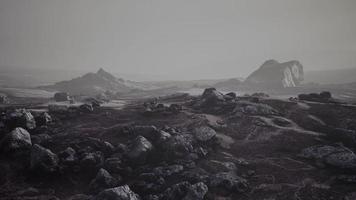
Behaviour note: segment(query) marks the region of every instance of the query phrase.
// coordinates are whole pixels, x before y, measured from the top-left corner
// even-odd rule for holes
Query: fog
[[[350,68],[356,68],[356,23],[356,1],[352,0],[271,0],[267,1],[253,0],[228,1],[224,0],[177,1],[155,0],[151,1],[83,0],[70,1],[66,0],[0,0],[0,68],[71,70],[92,71],[101,67],[118,74],[144,76],[160,79],[194,79],[244,77],[268,59],[276,59],[280,61],[299,60],[307,70],[316,70]]]

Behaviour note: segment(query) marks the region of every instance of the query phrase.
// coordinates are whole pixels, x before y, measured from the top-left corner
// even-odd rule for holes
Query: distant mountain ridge
[[[49,90],[53,90],[67,92],[73,95],[93,95],[102,93],[108,91],[117,92],[121,92],[123,93],[128,92],[134,89],[139,89],[140,87],[139,83],[134,82],[130,81],[125,81],[124,79],[118,78],[101,68],[95,73],[88,73],[82,76],[75,78],[71,80],[58,82],[52,85],[44,86],[38,88]]]

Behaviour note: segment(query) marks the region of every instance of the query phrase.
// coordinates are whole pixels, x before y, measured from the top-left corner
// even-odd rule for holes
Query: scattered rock
[[[107,189],[101,192],[96,196],[95,195],[94,200],[140,200],[140,199],[139,195],[138,195],[132,191],[131,190],[128,185],[124,185],[124,186],[117,187],[109,189]]]
[[[332,97],[331,93],[327,91],[324,91],[318,94],[318,93],[303,94],[299,94],[298,97],[299,100],[309,101],[322,102],[329,102],[332,98]]]
[[[184,167],[181,165],[169,165],[171,166],[163,167],[158,167],[154,168],[153,173],[157,175],[158,176],[166,177],[170,176],[174,174],[181,173],[179,172],[183,171]]]
[[[345,147],[337,147],[331,146],[325,145],[327,146],[314,146],[304,149],[300,155],[301,156],[305,158],[311,159],[315,159],[321,161],[330,166],[346,170],[352,170],[352,171],[356,170],[356,155],[350,150]]]
[[[48,123],[52,122],[52,118],[51,117],[47,112],[42,112],[44,113],[39,113],[41,114],[35,117],[36,125],[39,126],[47,125]]]
[[[54,172],[58,170],[58,156],[48,149],[45,148],[39,145],[35,144],[32,148],[31,155],[31,169],[40,173],[50,173]]]
[[[220,172],[210,177],[209,184],[210,187],[219,187],[225,189],[229,191],[238,192],[246,192],[248,189],[248,184],[246,180],[238,176],[231,172]]]
[[[54,100],[57,102],[69,101],[70,99],[70,97],[68,93],[64,92],[57,92],[59,93],[55,93],[54,96]]]
[[[97,193],[103,190],[108,188],[112,188],[116,186],[118,182],[117,181],[114,177],[111,176],[109,172],[108,172],[104,169],[100,168],[98,172],[95,178],[95,179],[92,180],[89,187],[91,193]]]
[[[202,142],[206,142],[212,139],[216,134],[215,130],[207,126],[202,126],[195,129],[195,136],[197,140]]]
[[[94,109],[93,108],[91,104],[83,104],[79,106],[80,111],[85,112],[83,113],[88,113],[93,112]]]
[[[6,114],[6,116],[5,125],[11,129],[15,128],[16,127],[21,127],[26,129],[29,130],[36,128],[36,123],[35,119],[31,113],[25,109],[16,109],[18,110],[10,111]]]
[[[78,159],[76,155],[76,151],[73,148],[69,147],[67,148],[63,151],[59,153],[59,155],[60,161],[66,165],[72,165],[77,162]]]
[[[127,156],[130,160],[131,161],[135,163],[139,163],[141,164],[145,163],[146,160],[148,155],[152,150],[153,149],[153,145],[144,137],[142,136],[138,136],[133,142],[130,146],[129,149],[130,149],[128,153],[127,152]]]
[[[0,145],[3,152],[4,151],[6,153],[20,153],[26,151],[30,149],[32,144],[30,135],[25,129],[21,128],[15,128],[14,130],[7,134],[5,136],[2,140]]]

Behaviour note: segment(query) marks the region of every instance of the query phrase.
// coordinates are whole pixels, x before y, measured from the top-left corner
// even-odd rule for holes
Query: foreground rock
[[[36,123],[35,119],[31,113],[25,109],[15,109],[17,110],[7,112],[5,122],[6,126],[12,129],[16,127],[21,127],[26,129],[29,130],[36,128]]]
[[[109,172],[108,172],[104,169],[100,169],[95,178],[95,179],[92,180],[89,187],[91,193],[97,193],[103,190],[108,188],[112,188],[116,186],[117,184],[117,180],[113,177],[111,176]]]
[[[124,185],[124,186],[117,187],[109,189],[107,189],[99,193],[94,199],[95,200],[140,200],[140,199],[139,195],[138,195],[132,191],[128,185]]]
[[[2,140],[0,144],[0,146],[3,152],[8,153],[22,153],[28,151],[31,147],[32,144],[30,135],[25,129],[21,128],[15,128],[14,130],[7,134],[5,136]]]
[[[153,149],[153,145],[144,137],[142,136],[138,136],[131,145],[128,153],[127,156],[130,160],[130,161],[134,163],[141,164],[145,163],[148,155],[152,150]]]
[[[215,130],[207,126],[202,126],[200,127],[195,129],[195,136],[197,140],[202,142],[206,142],[212,139],[216,134]]]
[[[330,166],[341,169],[346,170],[356,171],[356,157],[355,153],[348,149],[344,147],[339,147],[331,146],[325,145],[327,146],[314,146],[307,148],[303,150],[300,156],[305,157],[303,158],[313,159],[317,161],[320,161]]]
[[[57,171],[58,169],[58,156],[48,149],[45,148],[39,145],[35,144],[32,149],[31,154],[31,169],[39,173],[52,173]]]

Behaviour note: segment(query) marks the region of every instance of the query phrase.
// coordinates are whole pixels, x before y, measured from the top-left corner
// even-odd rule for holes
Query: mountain
[[[67,92],[73,95],[93,95],[102,93],[106,91],[118,92],[123,93],[131,91],[131,90],[140,88],[140,84],[132,81],[125,81],[124,79],[118,78],[101,68],[95,73],[88,73],[80,77],[75,78],[71,80],[58,82],[52,85],[45,86],[41,86],[40,89],[53,90]]]
[[[303,79],[304,75],[303,71],[303,67],[300,62],[295,60],[281,63],[275,60],[268,60],[262,64],[262,66],[247,77],[244,83],[246,84],[259,86],[264,87],[280,88],[295,87],[299,85]]]

